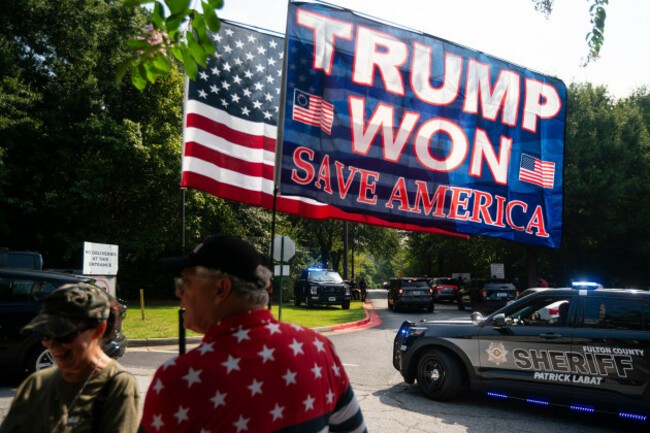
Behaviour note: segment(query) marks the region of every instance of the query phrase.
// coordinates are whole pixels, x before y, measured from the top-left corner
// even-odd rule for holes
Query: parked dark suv
[[[448,300],[449,301],[456,301],[458,293],[460,289],[460,286],[457,279],[448,277],[440,277],[434,278],[431,282],[431,288],[433,289],[434,299],[436,301]]]
[[[484,313],[492,312],[504,306],[510,301],[516,299],[519,293],[515,285],[504,279],[471,279],[458,293],[457,299],[458,303],[458,309],[462,311],[467,308]]]
[[[83,282],[92,282],[91,278],[59,273],[19,269],[0,269],[0,364],[4,371],[11,370],[19,373],[32,372],[52,365],[53,361],[49,353],[33,333],[22,334],[20,330],[39,312],[43,301],[52,291],[65,284]],[[120,304],[122,311],[118,326],[112,335],[105,337],[106,343],[103,350],[110,356],[114,358],[120,357],[126,349],[126,338],[121,331],[121,321],[127,307]]]
[[[316,305],[341,305],[342,309],[349,309],[351,297],[350,287],[346,284],[338,273],[334,270],[315,267],[309,267],[302,271],[300,279],[296,283],[294,287],[294,305],[299,306],[303,301],[308,309]]]
[[[388,309],[397,311],[400,308],[424,308],[431,312],[434,312],[434,304],[433,289],[430,287],[425,278],[403,278],[391,278],[389,283],[388,300]]]

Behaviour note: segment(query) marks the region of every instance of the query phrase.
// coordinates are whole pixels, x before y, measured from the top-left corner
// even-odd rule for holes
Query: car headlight
[[[410,322],[406,321],[402,325],[399,330],[398,333],[406,337],[412,336],[416,336],[420,335],[428,328],[424,327],[411,326],[414,325]]]
[[[318,286],[314,285],[310,285],[309,287],[309,291],[311,295],[317,295],[318,293]]]

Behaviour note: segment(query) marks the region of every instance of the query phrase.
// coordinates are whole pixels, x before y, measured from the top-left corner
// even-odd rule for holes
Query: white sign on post
[[[272,255],[274,260],[286,262],[295,255],[295,243],[287,236],[277,236],[274,240],[272,244]]]
[[[494,263],[490,265],[491,267],[491,276],[497,278],[503,279],[505,278],[504,265],[503,263]]]
[[[117,275],[118,271],[118,245],[84,242],[83,275]]]
[[[274,270],[273,275],[276,276],[280,276],[281,274],[281,269],[282,271],[282,275],[285,276],[289,276],[290,274],[290,266],[288,265],[282,265],[282,268],[280,268],[280,265],[274,265]]]

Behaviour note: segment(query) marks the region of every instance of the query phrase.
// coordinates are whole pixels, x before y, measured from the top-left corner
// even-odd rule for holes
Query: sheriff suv
[[[464,388],[480,392],[500,400],[518,400],[541,406],[561,406],[584,413],[604,412],[627,419],[647,422],[650,412],[650,292],[624,289],[596,289],[592,290],[563,288],[538,290],[510,304],[485,318],[478,312],[472,313],[472,320],[404,322],[395,337],[393,351],[393,364],[408,384],[417,381],[419,389],[429,398],[440,401],[451,400]],[[542,314],[552,308],[557,314]]]
[[[302,271],[300,278],[296,283],[294,287],[294,305],[299,306],[303,301],[308,309],[316,305],[341,305],[342,309],[350,309],[351,294],[349,286],[344,282],[339,273],[333,270],[316,267],[309,267]]]

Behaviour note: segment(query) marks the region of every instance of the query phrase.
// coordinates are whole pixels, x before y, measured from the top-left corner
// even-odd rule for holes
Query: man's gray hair
[[[256,269],[254,273],[257,278],[256,282],[251,282],[224,272],[217,270],[208,269],[201,266],[197,266],[197,273],[213,277],[220,277],[224,276],[230,279],[232,283],[232,293],[236,296],[243,302],[258,305],[264,305],[268,304],[269,296],[268,291],[271,281],[272,274],[269,269],[260,264]]]

